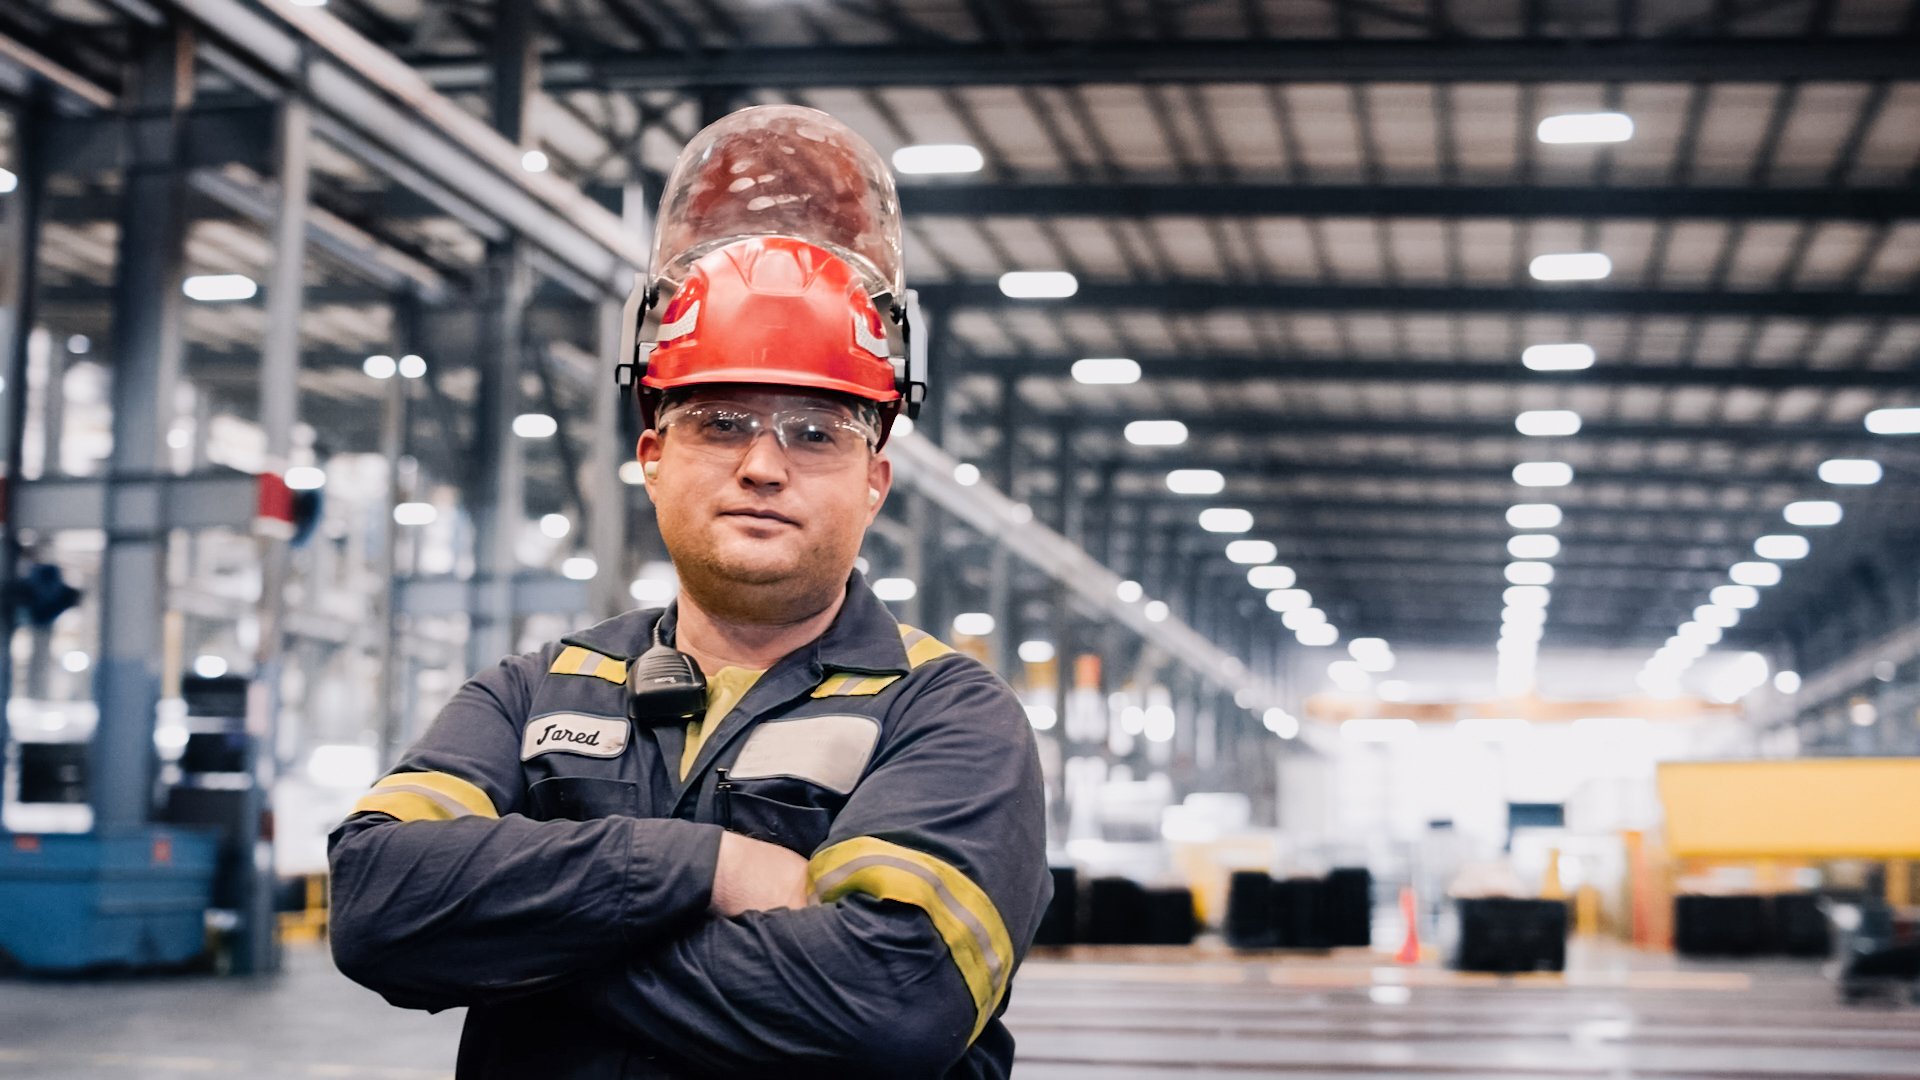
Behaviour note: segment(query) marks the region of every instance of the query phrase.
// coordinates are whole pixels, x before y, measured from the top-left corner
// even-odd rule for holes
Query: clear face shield
[[[879,154],[863,138],[827,113],[796,106],[755,106],[731,114],[702,130],[685,148],[668,179],[656,219],[650,273],[638,279],[627,309],[627,341],[621,357],[644,371],[646,355],[658,332],[654,320],[700,258],[738,241],[760,237],[787,237],[821,247],[852,266],[880,311],[906,412],[913,416],[925,394],[925,347],[912,331],[918,315],[916,298],[904,288],[900,205],[892,174]]]

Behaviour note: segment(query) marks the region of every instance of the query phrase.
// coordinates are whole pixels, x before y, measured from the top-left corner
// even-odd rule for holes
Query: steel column
[[[35,330],[40,243],[48,167],[44,134],[49,118],[44,95],[36,95],[36,100],[15,115],[17,187],[7,200],[3,250],[9,263],[4,278],[12,283],[12,295],[3,299],[5,358],[5,388],[0,393],[5,408],[5,483],[17,485],[23,480],[24,443],[31,344]],[[14,596],[20,552],[17,528],[9,520],[0,547],[0,624],[6,628],[0,644],[9,647],[0,654],[0,788],[7,771],[10,726],[6,718],[12,695],[11,644],[15,627]]]
[[[489,246],[487,304],[483,317],[481,377],[476,413],[475,468],[469,493],[476,539],[475,577],[467,651],[468,670],[480,671],[514,650],[513,578],[517,570],[516,542],[524,522],[525,452],[511,429],[521,406],[521,380],[526,348],[525,312],[532,296],[532,270],[519,239]],[[507,0],[498,6],[493,53],[494,79],[490,101],[494,126],[509,143],[523,145],[527,97],[538,76],[537,35],[532,32],[532,0]]]
[[[184,249],[182,151],[183,120],[193,96],[193,39],[183,28],[155,30],[141,43],[125,104],[131,113],[129,162],[123,187],[111,349],[113,440],[109,477],[149,475],[165,471],[164,435],[172,415],[181,354],[181,284]],[[165,533],[132,533],[109,521],[101,584],[101,656],[94,675],[100,720],[93,739],[91,788],[97,828],[136,826],[149,820],[156,766],[153,730],[160,685],[166,598]]]
[[[271,835],[262,828],[282,759],[279,717],[287,640],[285,591],[292,574],[289,535],[265,535],[259,539],[262,574],[257,610],[259,627],[253,677],[249,686],[246,723],[251,745],[253,788],[249,814],[243,815],[236,842],[246,858],[244,904],[233,954],[233,970],[241,974],[267,973],[280,969],[275,900],[276,879]],[[299,416],[300,318],[302,314],[310,176],[311,113],[303,99],[291,95],[280,103],[276,153],[278,196],[273,230],[274,258],[268,283],[267,322],[260,367],[260,421],[266,440],[266,472],[284,475],[291,463],[291,434]]]
[[[409,496],[404,487],[410,478],[402,476],[402,460],[408,444],[412,379],[390,378],[382,406],[379,447],[382,460],[386,463],[386,512],[380,521],[381,539],[376,571],[385,586],[378,596],[378,617],[380,622],[382,647],[378,663],[376,695],[381,768],[386,769],[398,759],[403,738],[405,713],[397,695],[399,675],[407,663],[400,627],[397,597],[399,577],[399,527],[394,518],[394,509]],[[413,303],[403,302],[396,306],[395,350],[404,355],[418,346],[418,311]]]

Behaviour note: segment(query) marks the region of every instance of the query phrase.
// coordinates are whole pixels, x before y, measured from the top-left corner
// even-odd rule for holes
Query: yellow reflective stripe
[[[591,651],[582,647],[570,645],[564,648],[549,667],[549,674],[576,675],[595,677],[611,682],[625,684],[627,669],[623,662]]]
[[[499,817],[490,797],[481,789],[460,777],[440,772],[407,772],[391,774],[377,782],[374,788],[355,804],[352,813],[377,812],[386,813],[403,821],[446,820],[464,816]]]
[[[916,669],[930,661],[955,652],[953,648],[918,629],[904,624],[900,624],[900,631],[907,653],[910,669]]]
[[[901,677],[896,675],[870,676],[855,673],[830,676],[811,692],[810,697],[816,699],[839,696],[871,696],[879,693]]]
[[[445,803],[429,795],[414,791],[382,791],[376,790],[360,798],[354,805],[350,814],[373,812],[386,814],[402,822],[421,821],[445,821],[463,815],[449,810]]]
[[[839,674],[831,676],[824,680],[811,692],[810,697],[816,699],[839,695],[846,686],[858,677],[854,675]]]
[[[978,1014],[968,1043],[977,1038],[1000,1004],[1010,980],[1014,954],[1012,944],[999,913],[987,894],[957,869],[935,857],[873,837],[858,837],[835,845],[815,855],[809,862],[809,878],[813,894],[828,904],[855,892],[912,905],[925,911],[940,934],[973,999]]]

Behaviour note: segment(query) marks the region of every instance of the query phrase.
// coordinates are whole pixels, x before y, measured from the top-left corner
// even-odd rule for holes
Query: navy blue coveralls
[[[683,783],[678,773],[686,734],[679,725],[630,725],[625,716],[625,662],[648,648],[656,619],[671,642],[674,611],[631,611],[473,677],[331,837],[333,953],[342,971],[403,1008],[470,1007],[457,1060],[459,1080],[732,1076],[1006,1077],[1014,1042],[998,1016],[1049,897],[1041,774],[1031,729],[1016,695],[984,665],[895,620],[856,573],[839,616],[821,637],[773,665],[707,736]],[[806,854],[816,904],[720,919],[708,912],[722,826]]]

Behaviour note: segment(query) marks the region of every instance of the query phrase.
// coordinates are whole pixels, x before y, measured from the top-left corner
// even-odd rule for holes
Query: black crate
[[[1675,898],[1674,940],[1676,953],[1685,956],[1726,956],[1731,957],[1763,955],[1772,951],[1773,932],[1771,926],[1769,898],[1756,895],[1719,896],[1683,895]]]
[[[1142,928],[1141,943],[1157,945],[1189,945],[1198,931],[1191,889],[1183,887],[1164,887],[1146,890],[1146,920]]]
[[[85,803],[88,799],[88,743],[73,743],[19,742],[19,801],[23,803],[66,804]]]
[[[239,675],[225,675],[211,678],[194,675],[184,675],[181,679],[181,695],[190,716],[240,718],[246,716],[246,701],[250,678]]]
[[[1275,881],[1271,894],[1271,917],[1275,945],[1282,948],[1323,949],[1329,947],[1324,914],[1325,882],[1320,879],[1300,877]]]
[[[1821,905],[1821,896],[1813,893],[1793,893],[1774,896],[1771,926],[1773,951],[1792,957],[1825,957],[1831,954],[1833,946],[1830,923]]]
[[[1121,878],[1107,877],[1092,880],[1087,888],[1083,941],[1090,944],[1142,944],[1149,920],[1149,907],[1146,890],[1136,882]]]
[[[1076,870],[1069,867],[1053,867],[1051,870],[1053,893],[1036,933],[1035,944],[1045,946],[1064,946],[1076,943],[1079,902]]]
[[[1568,919],[1567,905],[1561,901],[1503,898],[1459,899],[1457,903],[1460,935],[1453,966],[1462,971],[1505,973],[1564,970]]]
[[[189,734],[179,762],[182,771],[188,773],[241,773],[249,771],[248,753],[251,737],[243,731],[230,730],[226,731],[197,731]]]
[[[1327,875],[1324,891],[1324,931],[1327,944],[1332,947],[1371,947],[1373,896],[1371,873],[1365,868],[1336,868]]]
[[[1223,922],[1223,935],[1229,945],[1238,948],[1268,948],[1276,944],[1272,916],[1272,877],[1264,871],[1235,871],[1230,875],[1225,916]]]

